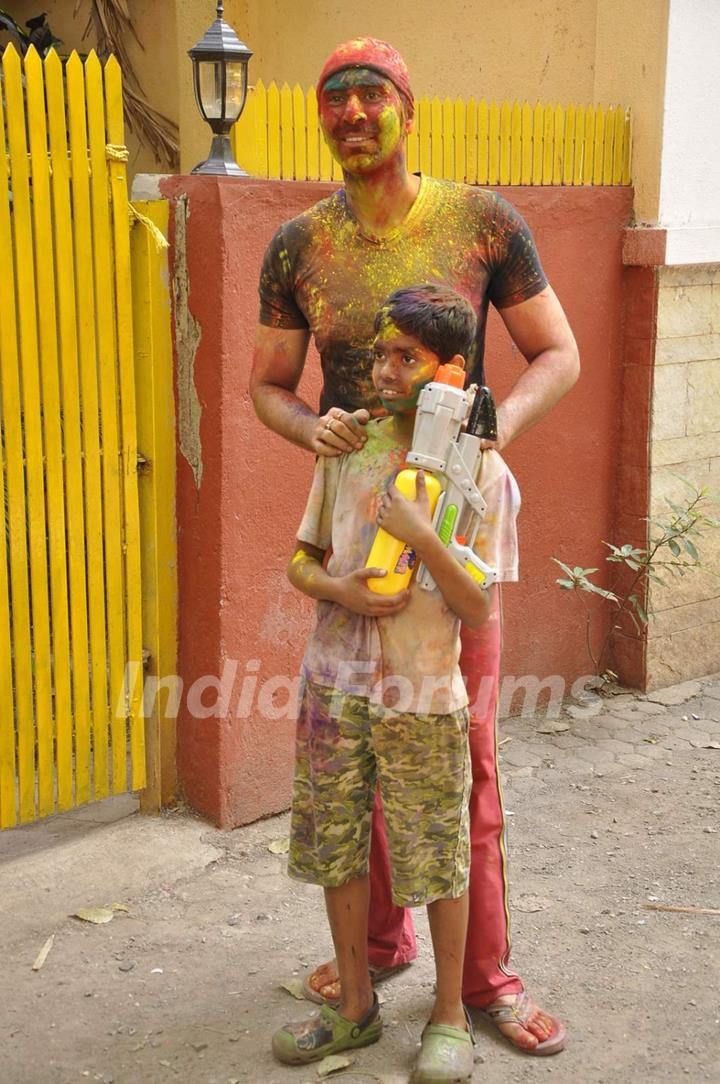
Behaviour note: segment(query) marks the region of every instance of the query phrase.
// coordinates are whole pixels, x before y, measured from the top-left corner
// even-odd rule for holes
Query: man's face
[[[331,153],[345,171],[352,173],[369,173],[390,160],[398,151],[411,120],[406,118],[401,96],[392,82],[380,74],[369,69],[346,69],[331,76],[322,87],[319,100],[319,115],[323,133]]]
[[[374,345],[373,383],[385,408],[391,413],[401,414],[416,410],[418,398],[423,387],[433,379],[440,363],[438,355],[423,345],[415,336],[402,332],[392,321],[389,316],[385,316],[381,323]]]

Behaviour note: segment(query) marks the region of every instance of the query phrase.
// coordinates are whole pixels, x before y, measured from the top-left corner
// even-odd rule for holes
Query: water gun
[[[434,380],[423,388],[419,398],[411,449],[406,457],[407,466],[396,478],[395,485],[404,496],[414,500],[417,468],[424,469],[434,528],[453,556],[485,590],[497,580],[497,572],[474,554],[473,546],[486,506],[476,482],[482,460],[481,439],[497,439],[497,429],[494,401],[488,387],[464,389],[465,372],[457,366],[448,364],[439,367]],[[378,593],[393,594],[407,587],[415,569],[415,554],[412,548],[379,528],[365,566],[385,568],[388,575],[367,580],[369,588]],[[435,589],[435,583],[428,569],[420,565],[417,575],[417,585],[426,590]]]

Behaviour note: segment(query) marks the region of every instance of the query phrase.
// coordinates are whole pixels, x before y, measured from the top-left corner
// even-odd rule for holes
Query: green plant
[[[648,624],[647,597],[651,581],[665,585],[667,576],[684,576],[687,571],[703,567],[694,539],[700,538],[709,529],[720,526],[720,521],[708,513],[714,503],[705,487],[699,490],[681,478],[690,491],[684,503],[679,504],[667,499],[670,511],[661,517],[646,517],[649,537],[647,547],[638,547],[628,543],[618,546],[603,541],[610,551],[604,560],[619,567],[608,589],[590,579],[601,570],[597,568],[572,567],[556,558],[552,558],[565,575],[555,581],[561,589],[573,592],[584,609],[586,642],[589,657],[601,684],[616,680],[616,675],[605,666],[615,634],[624,635],[623,619],[628,618],[638,633]],[[612,609],[612,622],[597,651],[593,645],[593,612],[584,599],[584,593],[602,597]]]

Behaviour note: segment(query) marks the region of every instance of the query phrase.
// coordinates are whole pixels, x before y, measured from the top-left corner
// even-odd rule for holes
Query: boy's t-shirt
[[[316,622],[303,661],[303,675],[313,683],[367,698],[372,702],[406,712],[442,715],[468,705],[468,698],[459,668],[459,619],[445,602],[439,590],[425,591],[412,582],[408,605],[399,613],[380,618],[362,616],[328,600],[317,602]],[[319,456],[304,516],[297,534],[298,540],[324,550],[333,549],[326,570],[337,577],[364,567],[377,530],[376,519],[380,498],[403,465],[410,444],[398,440],[393,418],[371,421],[367,428],[368,440],[361,450],[335,458]],[[474,545],[478,556],[497,570],[500,581],[517,580],[517,547],[516,518],[521,499],[515,480],[498,452],[485,451],[479,487],[488,506]]]

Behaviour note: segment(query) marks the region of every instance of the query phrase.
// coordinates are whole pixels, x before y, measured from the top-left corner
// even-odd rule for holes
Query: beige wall
[[[720,494],[720,264],[701,267],[659,268],[657,335],[651,433],[651,515],[664,517],[668,510],[666,499],[684,501],[688,491],[681,478],[700,488],[707,485],[711,493]],[[651,619],[648,642],[648,687],[655,688],[720,670],[720,585],[717,575],[720,564],[720,530],[714,530],[696,543],[705,570],[691,571],[682,578],[670,578],[667,587],[653,585],[650,599]]]
[[[369,35],[388,40],[400,50],[407,61],[416,95],[429,94],[589,101],[593,91],[593,68],[597,0],[556,0],[551,4],[528,0],[485,0],[475,3],[464,0],[410,0],[394,4],[384,0],[366,0],[361,7],[331,0],[248,0],[250,45],[257,50],[252,76],[312,85],[325,58],[337,44],[352,37]]]
[[[667,47],[668,0],[597,0],[597,20],[593,100],[598,103],[611,102],[630,106],[633,114],[633,176],[635,191],[634,213],[638,222],[654,223],[658,219],[664,94]]]
[[[144,49],[130,36],[127,40],[127,48],[135,71],[146,97],[152,106],[176,122],[179,116],[178,101],[178,65],[175,44],[175,3],[171,0],[128,0],[136,31]],[[27,19],[44,10],[54,34],[63,41],[58,50],[64,54],[74,49],[86,54],[95,46],[92,29],[85,38],[83,33],[87,25],[90,6],[89,0],[82,2],[77,18],[73,18],[74,0],[19,0],[15,3],[3,5],[22,26]],[[168,166],[157,161],[151,151],[141,145],[136,133],[126,132],[126,142],[130,151],[129,172],[131,176],[137,172],[169,172]],[[158,17],[159,8],[163,17]]]
[[[487,97],[631,106],[634,118],[634,151],[635,211],[638,221],[657,221],[669,0],[564,0],[540,3],[535,0],[488,0],[476,5],[463,0],[446,0],[439,9],[436,0],[389,4],[384,0],[366,0],[360,19],[352,5],[339,5],[331,0],[247,0],[247,40],[256,53],[251,66],[251,81],[259,78],[309,86],[314,82],[325,56],[341,41],[361,33],[388,39],[402,52],[408,64],[415,94]]]
[[[585,103],[630,104],[634,115],[634,175],[637,220],[651,222],[657,219],[668,0],[485,0],[479,4],[468,0],[407,0],[390,5],[386,0],[366,0],[360,11],[351,4],[325,0],[225,0],[225,18],[254,52],[249,78],[312,85],[327,54],[341,41],[360,34],[382,37],[396,45],[408,61],[415,93]],[[136,71],[152,105],[174,119],[181,118],[181,172],[186,172],[207,154],[210,136],[195,107],[188,51],[214,19],[215,0],[127,0],[144,51],[131,39],[128,44]],[[72,19],[73,0],[21,0],[12,7],[19,22],[45,8],[55,33],[64,40],[63,49],[88,50],[92,40],[82,38],[90,2],[85,0],[77,19]],[[130,173],[167,171],[130,133]]]

